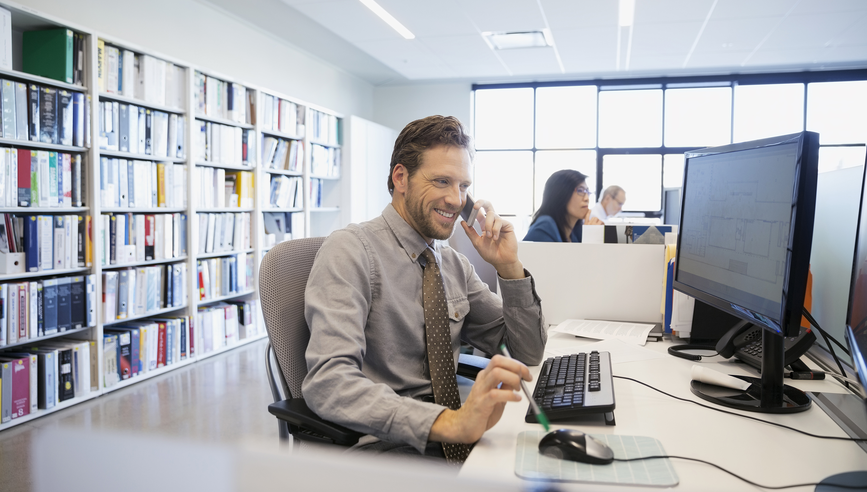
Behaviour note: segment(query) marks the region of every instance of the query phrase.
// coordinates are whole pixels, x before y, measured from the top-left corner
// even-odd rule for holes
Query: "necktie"
[[[454,410],[460,409],[461,403],[455,374],[454,357],[451,342],[448,311],[441,274],[432,250],[426,249],[422,254],[426,260],[423,278],[423,299],[427,352],[432,388],[435,402]],[[467,444],[442,443],[447,462],[458,464],[463,463],[467,458],[470,448]]]

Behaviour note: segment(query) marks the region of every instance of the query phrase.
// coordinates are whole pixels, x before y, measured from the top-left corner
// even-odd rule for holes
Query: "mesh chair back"
[[[283,390],[288,390],[287,398],[302,398],[301,385],[307,374],[305,355],[310,336],[304,313],[306,284],[317,253],[325,237],[294,239],[278,244],[266,254],[260,266],[259,281],[260,302],[269,338],[274,350],[278,364],[287,385]]]

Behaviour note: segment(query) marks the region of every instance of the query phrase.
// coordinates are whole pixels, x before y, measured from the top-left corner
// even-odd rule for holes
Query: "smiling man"
[[[461,227],[482,258],[497,269],[502,301],[480,280],[467,258],[443,243],[455,230],[472,176],[472,146],[460,122],[454,117],[433,116],[411,122],[396,139],[388,180],[392,201],[379,217],[365,223],[353,224],[328,236],[317,255],[306,290],[306,317],[311,333],[306,356],[309,373],[301,389],[309,407],[321,417],[366,434],[355,448],[373,451],[444,457],[455,464],[464,461],[471,445],[499,420],[507,401],[519,401],[519,379],[531,379],[526,364],[538,364],[542,358],[547,333],[532,279],[517,257],[517,242],[512,225],[497,215],[489,201],[476,201],[475,208],[484,208],[481,235],[461,220]],[[494,355],[504,342],[515,360],[495,355],[486,369],[480,372],[463,406],[456,397],[455,371],[461,341]]]

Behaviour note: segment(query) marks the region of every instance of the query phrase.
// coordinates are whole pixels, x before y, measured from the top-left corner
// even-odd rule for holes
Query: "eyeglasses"
[[[575,189],[575,192],[580,195],[585,196],[589,195],[591,192],[589,188],[585,187],[579,187]]]

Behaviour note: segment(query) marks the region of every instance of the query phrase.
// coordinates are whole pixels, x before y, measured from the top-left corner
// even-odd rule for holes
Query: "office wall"
[[[400,130],[408,123],[416,119],[435,114],[456,116],[469,128],[471,121],[471,83],[444,83],[442,84],[412,84],[375,87],[373,94],[374,115],[372,119],[377,122],[388,127]]]
[[[373,86],[308,54],[296,47],[204,3],[193,0],[24,0],[26,6],[117,39],[214,71],[274,90],[347,115],[354,114],[369,118],[373,116]]]

